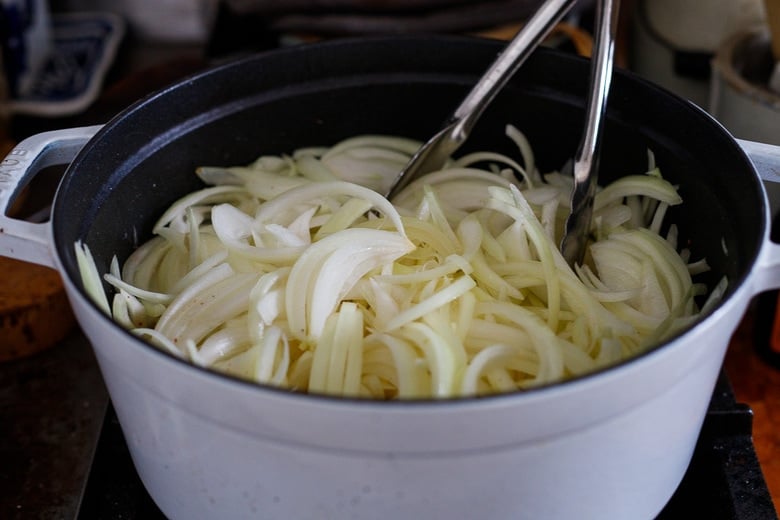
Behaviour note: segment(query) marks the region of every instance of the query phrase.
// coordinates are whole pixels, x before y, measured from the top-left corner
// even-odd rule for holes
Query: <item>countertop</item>
[[[769,490],[776,509],[780,511],[780,368],[771,365],[759,354],[765,343],[765,336],[771,323],[770,306],[772,297],[767,295],[759,297],[745,316],[732,338],[724,364],[724,369],[732,385],[737,401],[747,405],[753,410],[753,443]]]

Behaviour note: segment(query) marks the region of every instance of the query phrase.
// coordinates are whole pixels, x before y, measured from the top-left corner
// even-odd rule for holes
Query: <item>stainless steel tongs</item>
[[[591,226],[594,199],[598,178],[599,149],[601,134],[602,120],[605,112],[612,74],[615,38],[618,24],[619,0],[598,0],[596,9],[595,48],[592,54],[589,90],[586,112],[585,128],[575,158],[573,168],[574,184],[571,199],[571,211],[566,221],[564,234],[561,244],[561,252],[570,266],[582,263]]]
[[[465,142],[482,113],[517,70],[576,2],[576,0],[547,0],[526,23],[456,109],[442,129],[422,146],[398,175],[386,195],[390,200],[419,176],[440,169],[451,155]],[[610,83],[619,0],[598,0],[595,51],[591,64],[591,78],[585,129],[574,163],[574,188],[572,198],[572,213],[567,220],[566,233],[561,246],[564,256],[570,264],[581,262],[592,215],[592,199],[596,184],[596,153],[598,148],[602,116]]]

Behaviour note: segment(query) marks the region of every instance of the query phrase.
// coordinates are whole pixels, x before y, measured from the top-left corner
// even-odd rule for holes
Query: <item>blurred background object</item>
[[[536,10],[543,0],[484,0],[480,1],[458,0],[296,0],[281,2],[269,0],[223,0],[215,31],[226,24],[237,23],[246,28],[248,37],[236,42],[240,47],[252,41],[256,45],[288,44],[327,38],[394,34],[431,33],[472,34],[490,35],[490,31],[499,31],[499,37],[511,38],[521,24]],[[568,17],[571,26],[578,26],[577,19],[592,6],[592,0],[581,0]],[[229,49],[229,41],[213,41],[212,48],[219,52]],[[258,39],[257,34],[264,34],[263,39]]]
[[[736,137],[773,144],[780,144],[780,95],[771,89],[771,79],[780,59],[773,51],[773,44],[780,45],[771,35],[770,26],[780,24],[780,0],[635,0],[631,25],[629,68],[649,80],[691,101],[710,113]],[[780,188],[773,185],[767,187],[775,214],[780,210]]]
[[[632,31],[632,69],[662,86],[694,102],[705,109],[708,105],[711,61],[721,43],[735,33],[754,25],[763,23],[765,16],[762,0],[636,0]]]
[[[269,0],[225,0],[225,5],[237,13],[251,14],[265,18],[269,29],[281,33],[298,33],[319,36],[332,36],[434,32],[467,32],[527,19],[541,4],[541,0],[488,0],[477,2],[465,0],[299,0],[280,2]],[[587,7],[591,1],[581,1],[579,9]]]
[[[9,104],[10,102],[10,94],[5,70],[3,54],[4,53],[0,52],[0,142],[5,143],[9,138],[10,114]],[[3,146],[1,151],[3,158],[10,148]]]
[[[2,48],[3,68],[9,92],[12,97],[24,96],[32,89],[36,78],[48,59],[51,49],[51,24],[47,0],[0,0],[0,44]]]
[[[80,12],[78,11],[108,12],[118,15],[124,19],[135,38],[141,40],[170,43],[201,42],[207,38],[220,0],[57,0],[56,5],[57,11]],[[281,5],[287,1],[279,1]]]
[[[109,13],[91,13],[81,12],[51,15],[47,0],[2,0],[3,9],[0,13],[0,36],[5,74],[9,94],[5,108],[11,113],[31,114],[50,117],[67,115],[82,111],[99,95],[104,77],[114,58],[123,33],[124,23],[122,19]]]
[[[770,32],[766,25],[762,24],[740,31],[721,43],[713,60],[710,106],[711,114],[728,128],[733,135],[739,138],[780,145],[780,93],[773,91],[770,82],[777,60],[772,51]]]
[[[769,82],[769,87],[776,93],[780,94],[780,0],[764,0],[767,16],[767,25],[771,39],[771,48],[774,64],[771,76]]]

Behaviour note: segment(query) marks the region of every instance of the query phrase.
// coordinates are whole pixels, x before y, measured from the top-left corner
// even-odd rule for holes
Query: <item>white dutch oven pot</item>
[[[255,385],[193,367],[142,342],[113,323],[90,302],[81,287],[72,247],[79,238],[89,245],[103,272],[115,252],[121,260],[149,234],[152,222],[175,198],[199,186],[192,172],[198,164],[245,164],[261,153],[278,153],[309,144],[329,144],[349,135],[382,132],[423,138],[432,133],[501,47],[495,42],[440,37],[347,40],[274,52],[216,68],[142,100],[104,126],[57,131],[28,138],[7,156],[0,170],[0,207],[5,211],[16,194],[44,165],[68,164],[47,223],[35,224],[4,217],[0,221],[0,254],[50,266],[60,271],[79,324],[92,344],[138,473],[161,510],[171,518],[386,519],[641,519],[654,517],[672,496],[689,463],[731,335],[756,293],[780,286],[780,250],[769,239],[769,206],[761,180],[774,180],[780,163],[780,148],[737,141],[698,108],[626,73],[616,74],[605,131],[602,171],[635,172],[651,147],[665,175],[680,184],[686,210],[672,215],[695,254],[706,256],[713,267],[711,282],[726,274],[730,288],[722,303],[692,328],[631,361],[576,380],[511,395],[442,402],[371,402],[301,395]],[[532,57],[483,118],[473,138],[477,146],[498,146],[505,123],[511,122],[527,133],[542,165],[560,166],[578,139],[588,64],[577,58],[541,50]]]

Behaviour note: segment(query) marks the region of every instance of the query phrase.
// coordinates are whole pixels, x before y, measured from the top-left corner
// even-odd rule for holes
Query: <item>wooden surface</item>
[[[746,315],[733,337],[725,361],[725,369],[733,388],[737,400],[750,406],[754,412],[753,429],[753,442],[768,487],[776,509],[780,512],[780,370],[767,363],[757,352],[757,332],[762,330],[766,316],[762,316],[755,309],[751,309]]]
[[[771,37],[771,46],[773,55],[776,60],[780,60],[780,0],[764,0],[764,4],[767,17],[767,24],[769,28]]]
[[[0,335],[0,361],[15,359],[32,354],[53,346],[65,338],[76,323],[67,299],[59,273],[53,269],[9,258],[0,257]]]

